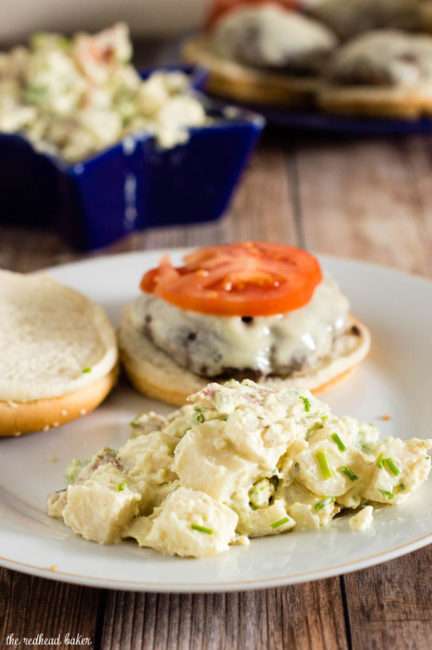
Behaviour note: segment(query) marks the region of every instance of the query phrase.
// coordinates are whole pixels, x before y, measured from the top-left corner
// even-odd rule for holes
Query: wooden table
[[[0,569],[0,648],[6,648],[6,635],[57,637],[63,635],[90,637],[94,648],[127,650],[131,648],[162,649],[263,649],[294,648],[307,649],[430,649],[432,645],[432,546],[381,566],[340,577],[297,586],[225,595],[164,595],[121,592],[71,586]],[[305,246],[315,251],[366,260],[432,277],[432,138],[415,136],[404,140],[296,139],[274,132],[263,139],[226,216],[218,223],[187,228],[176,227],[132,236],[103,253],[222,242],[254,238],[274,240]],[[0,229],[0,267],[27,272],[80,257],[54,235]]]

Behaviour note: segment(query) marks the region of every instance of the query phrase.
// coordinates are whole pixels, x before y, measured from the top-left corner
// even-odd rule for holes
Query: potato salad
[[[17,47],[6,53],[0,53],[0,131],[6,133],[20,133],[29,139],[38,150],[58,155],[68,163],[80,161],[116,143],[129,134],[144,130],[153,134],[159,146],[167,148],[188,140],[187,127],[204,125],[207,119],[203,106],[188,90],[188,77],[181,72],[156,72],[143,81],[131,63],[132,49],[127,26],[121,23],[94,35],[79,32],[71,39],[52,33],[40,33],[33,36],[28,47]]]
[[[109,545],[131,537],[141,546],[172,555],[200,558],[225,551],[233,544],[248,544],[250,538],[328,526],[340,511],[352,512],[350,526],[355,532],[372,525],[374,508],[401,504],[427,479],[432,464],[428,451],[432,446],[432,440],[381,438],[375,426],[347,417],[337,418],[328,407],[307,391],[295,389],[274,390],[247,380],[241,383],[231,380],[222,385],[213,383],[189,398],[190,403],[172,414],[166,419],[151,412],[140,415],[132,422],[133,434],[118,451],[103,448],[86,462],[72,461],[67,468],[69,487],[48,496],[48,513],[59,518],[76,533],[89,540]]]

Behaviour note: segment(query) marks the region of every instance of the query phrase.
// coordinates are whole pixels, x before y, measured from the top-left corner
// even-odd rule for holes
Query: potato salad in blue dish
[[[144,130],[153,135],[161,148],[169,148],[188,140],[188,128],[205,125],[208,121],[203,105],[190,91],[190,78],[181,72],[157,71],[144,80],[131,64],[132,47],[127,26],[121,23],[94,35],[79,33],[70,39],[56,33],[38,33],[32,37],[28,47],[16,47],[9,52],[0,54],[0,133],[19,133],[29,139],[37,150],[58,156],[69,164],[82,161],[122,140],[126,135]]]

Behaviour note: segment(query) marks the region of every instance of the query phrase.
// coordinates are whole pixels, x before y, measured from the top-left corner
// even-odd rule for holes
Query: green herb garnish
[[[91,367],[87,367],[82,370],[82,374],[86,374],[91,372]]]
[[[315,504],[315,509],[319,511],[332,504],[336,501],[334,496],[330,496],[319,502]]]
[[[393,475],[397,476],[400,474],[400,470],[392,458],[384,458],[384,462],[386,466]]]
[[[65,469],[65,476],[68,483],[72,483],[77,479],[78,475],[82,468],[90,462],[90,458],[84,461],[80,461],[77,459],[72,459],[68,464]]]
[[[317,461],[319,465],[323,478],[327,480],[335,476],[334,470],[331,464],[326,450],[319,450],[316,455]]]
[[[359,478],[351,469],[346,466],[342,466],[340,469],[340,471],[344,473],[351,481],[355,481]]]
[[[191,529],[196,530],[196,531],[210,535],[214,533],[213,529],[208,528],[197,524],[191,524]]]
[[[339,449],[339,450],[343,452],[346,451],[346,447],[345,445],[337,433],[330,434],[332,439],[335,443]]]
[[[379,469],[382,469],[384,465],[384,461],[383,454],[380,454],[377,459],[376,464]]]
[[[128,484],[126,482],[122,482],[118,484],[116,489],[117,491],[118,492],[125,491],[123,490],[128,489]]]
[[[321,430],[322,429],[324,425],[320,422],[316,422],[308,429],[306,437],[307,440],[319,430]]]
[[[380,493],[388,499],[390,500],[393,499],[394,496],[393,493],[388,491],[377,488]]]
[[[275,529],[289,522],[289,517],[285,517],[271,524],[271,528],[274,529]]]
[[[200,424],[205,422],[205,418],[203,414],[202,410],[200,407],[194,406],[194,413],[192,414],[191,421],[194,424]]]
[[[311,405],[309,399],[303,396],[299,396],[299,397],[302,401],[304,405],[305,411],[308,412],[311,410]]]
[[[30,103],[37,104],[42,102],[46,98],[47,94],[47,88],[40,86],[33,86],[29,85],[25,92],[25,99]]]

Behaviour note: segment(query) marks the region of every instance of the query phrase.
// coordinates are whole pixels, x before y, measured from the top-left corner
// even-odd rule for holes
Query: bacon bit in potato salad
[[[52,33],[40,33],[33,36],[28,47],[17,47],[6,53],[0,53],[0,131],[7,133],[20,133],[29,139],[38,150],[57,155],[69,163],[81,161],[116,143],[129,134],[145,130],[154,135],[158,146],[169,148],[188,139],[187,127],[205,125],[207,118],[203,106],[188,90],[188,77],[181,72],[155,72],[144,82],[131,64],[132,49],[127,26],[121,23],[94,35],[78,33],[71,39]]]
[[[226,551],[232,544],[247,544],[247,539],[327,526],[341,510],[348,512],[362,508],[348,523],[353,531],[363,530],[372,524],[373,509],[377,505],[390,507],[404,502],[428,477],[432,463],[427,451],[432,445],[432,440],[381,438],[375,426],[347,417],[338,418],[308,391],[293,389],[275,390],[248,380],[241,383],[232,380],[222,385],[214,383],[189,398],[190,403],[163,420],[151,413],[134,420],[132,437],[116,452],[110,449],[101,450],[85,463],[75,462],[69,465],[70,484],[67,489],[51,494],[48,500],[49,515],[63,518],[66,525],[86,539],[103,543],[114,543],[127,538],[134,538],[141,545],[172,555],[202,557]]]

